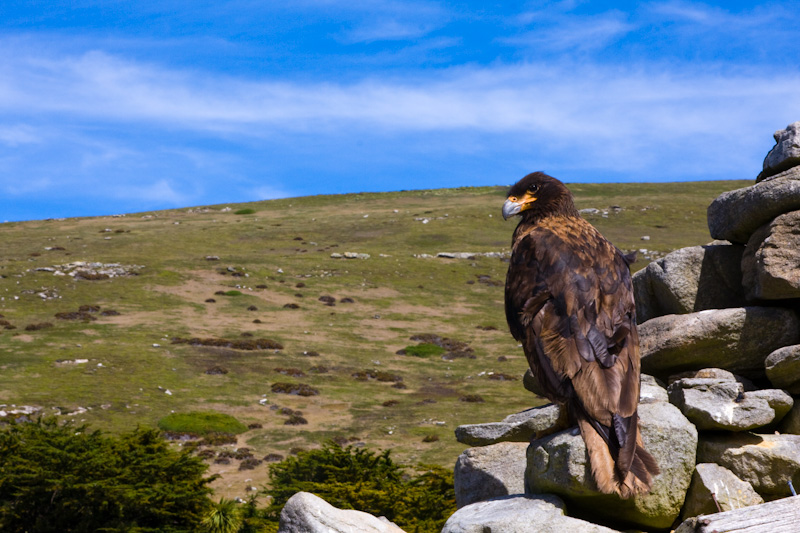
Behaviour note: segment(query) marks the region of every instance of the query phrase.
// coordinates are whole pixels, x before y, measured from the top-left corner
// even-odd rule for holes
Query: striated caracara
[[[502,211],[505,219],[518,215],[521,219],[513,234],[512,254],[505,287],[506,316],[511,333],[522,345],[532,372],[550,400],[562,406],[571,423],[577,423],[586,446],[593,476],[600,491],[626,498],[649,491],[653,476],[660,473],[655,459],[643,448],[637,414],[640,386],[640,355],[630,272],[628,259],[577,212],[570,191],[558,180],[539,171],[526,176],[511,187]]]

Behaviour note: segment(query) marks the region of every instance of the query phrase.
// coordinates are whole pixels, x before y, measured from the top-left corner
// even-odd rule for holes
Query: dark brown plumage
[[[659,473],[656,461],[642,446],[637,410],[640,387],[640,357],[631,280],[628,259],[577,212],[570,192],[561,182],[540,171],[525,177],[511,188],[503,208],[504,219],[518,215],[522,218],[514,232],[512,254],[505,287],[506,316],[511,333],[522,345],[532,371],[549,399],[565,407],[572,423],[577,423],[586,445],[593,475],[599,490],[626,498],[649,491],[653,476]]]

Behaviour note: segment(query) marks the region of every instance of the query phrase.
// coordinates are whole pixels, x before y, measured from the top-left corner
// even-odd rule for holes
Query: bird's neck
[[[581,218],[579,213],[572,202],[563,204],[557,209],[544,212],[538,212],[533,209],[524,212],[514,232],[512,243],[515,242],[525,234],[544,223],[546,225],[550,219],[558,219]]]

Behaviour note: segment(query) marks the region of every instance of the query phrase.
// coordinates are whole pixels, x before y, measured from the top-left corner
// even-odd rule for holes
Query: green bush
[[[248,428],[242,423],[232,416],[226,414],[214,412],[191,412],[187,413],[173,413],[163,418],[158,421],[158,427],[163,430],[169,432],[188,434],[196,436],[203,436],[217,434],[238,434],[246,432]]]
[[[404,350],[406,354],[418,357],[424,357],[439,356],[445,353],[445,348],[432,343],[420,343],[422,344],[407,346]]]
[[[405,472],[406,467],[392,462],[389,450],[379,453],[351,446],[344,448],[334,442],[326,442],[322,449],[305,451],[272,466],[269,473],[271,488],[265,492],[273,499],[265,511],[267,518],[277,521],[281,510],[291,496],[302,491],[313,493],[335,506],[344,509],[356,509],[378,516],[385,516],[410,533],[439,532],[447,518],[456,510],[452,471],[438,466],[422,465],[423,472],[411,477]]]
[[[93,531],[181,532],[195,531],[211,504],[208,485],[215,477],[203,478],[208,466],[188,452],[176,452],[166,443],[158,430],[137,430],[117,437],[107,436],[98,431],[89,432],[86,426],[60,425],[52,418],[26,423],[11,423],[0,432],[0,532]]]
[[[237,296],[241,296],[243,293],[241,291],[237,290],[228,290],[230,291],[225,291],[224,294],[226,296],[230,296],[234,297]]]
[[[234,212],[234,214],[239,215],[247,215],[256,213],[255,209],[249,208],[244,208],[238,210]]]

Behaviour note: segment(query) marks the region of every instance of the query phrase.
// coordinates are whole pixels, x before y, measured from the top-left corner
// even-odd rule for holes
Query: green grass
[[[523,389],[521,382],[488,380],[488,372],[522,376],[527,364],[520,348],[506,330],[502,286],[508,264],[499,258],[452,259],[423,257],[441,252],[508,252],[515,223],[500,216],[505,186],[321,196],[134,214],[119,218],[103,217],[0,224],[0,314],[18,329],[0,331],[0,404],[39,406],[45,413],[70,412],[61,416],[117,433],[139,425],[152,428],[171,413],[206,412],[227,414],[254,428],[241,434],[239,444],[252,447],[257,455],[288,454],[292,448],[314,448],[329,437],[364,443],[372,449],[391,448],[398,462],[452,465],[464,447],[452,437],[456,425],[494,421],[543,402]],[[586,217],[624,251],[647,249],[632,268],[637,269],[676,248],[710,242],[704,210],[722,192],[747,185],[744,181],[659,184],[573,184],[577,206],[601,211]],[[93,281],[78,280],[41,269],[77,261],[141,265],[137,275]],[[444,361],[438,356],[417,357],[395,353],[404,348],[419,349],[411,336],[427,333],[468,343],[476,357]],[[224,339],[234,341],[273,339],[285,346],[280,350],[250,350],[171,343],[174,338]],[[215,485],[221,497],[246,497],[246,486],[266,482],[266,466],[247,473],[253,481],[232,480],[227,470]],[[80,305],[95,305],[121,313],[84,322],[55,319],[55,313],[77,311]],[[318,397],[273,393],[270,386],[279,382],[302,383],[320,391]],[[373,379],[359,381],[352,374],[384,372],[402,377],[403,388]],[[287,426],[283,408],[301,412],[308,425]],[[334,252],[370,253],[368,260],[332,258]],[[51,321],[53,328],[25,332],[25,325]],[[306,376],[293,377],[278,373],[277,368],[299,368]],[[246,217],[229,216],[225,208],[255,210]],[[483,403],[460,402],[465,395],[480,395]],[[318,300],[323,294],[337,299],[332,307]],[[440,437],[438,442],[421,442],[428,434]]]
[[[235,434],[240,434],[246,432],[248,428],[234,417],[222,413],[212,412],[191,412],[187,413],[172,413],[163,418],[158,421],[158,427],[164,431],[175,433],[189,434],[196,436],[203,436],[216,433]]]
[[[417,345],[411,345],[404,348],[406,354],[417,357],[435,357],[444,354],[446,350],[439,345],[428,343],[424,343]]]

